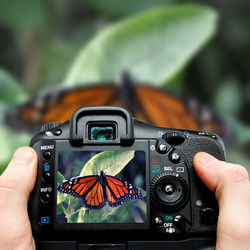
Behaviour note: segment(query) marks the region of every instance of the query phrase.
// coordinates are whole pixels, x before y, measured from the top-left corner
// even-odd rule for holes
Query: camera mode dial
[[[175,176],[164,173],[156,176],[155,177],[152,181],[150,187],[151,200],[154,204],[156,206],[169,212],[172,211],[176,211],[182,207],[185,203],[187,199],[188,189],[186,182],[183,178],[179,176]]]
[[[59,122],[50,122],[52,123],[47,123],[42,126],[40,131],[43,132],[48,131],[53,129],[63,123]]]

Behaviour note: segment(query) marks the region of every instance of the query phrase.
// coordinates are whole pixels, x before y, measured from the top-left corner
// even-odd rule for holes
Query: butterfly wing
[[[32,100],[19,106],[6,115],[6,120],[7,124],[15,129],[21,129],[31,131],[35,131],[39,130],[44,123],[48,123],[53,121],[64,122],[68,120],[72,116],[73,112],[81,107],[88,106],[111,105],[115,97],[116,90],[114,86],[110,85],[99,85],[88,87],[84,86],[70,89],[66,88],[60,90],[56,89],[52,90],[49,92],[38,96]]]
[[[185,102],[179,98],[163,90],[147,86],[138,86],[136,90],[137,99],[138,101],[138,105],[142,107],[142,111],[146,121],[161,127],[169,127],[183,129],[187,129],[198,130],[199,126],[193,115],[189,111],[187,107]]]
[[[161,88],[156,88],[151,86],[139,85],[135,91],[136,95],[137,105],[139,109],[139,119],[157,126],[175,128],[182,129],[199,130],[217,133],[217,134],[221,136],[224,140],[228,138],[232,138],[232,133],[226,123],[220,119],[207,107],[198,102],[196,99],[189,97],[182,97],[165,90]]]
[[[142,197],[142,195],[140,191],[130,183],[126,181],[112,176],[106,175],[106,183],[105,188],[106,194],[106,198],[110,207],[115,207],[121,205],[124,201],[134,199],[138,199]]]
[[[122,106],[129,109],[134,116],[138,119],[151,124],[162,127],[168,127],[182,129],[200,130],[214,132],[221,136],[224,141],[228,142],[232,141],[233,136],[231,130],[227,124],[220,119],[209,109],[197,101],[193,98],[180,97],[161,88],[156,88],[151,86],[135,84],[133,82],[129,85],[123,82],[121,86],[109,85],[102,84],[94,86],[86,86],[70,89],[70,88],[58,90],[58,89],[53,90],[46,94],[40,96],[18,107],[7,114],[5,120],[9,126],[20,131],[20,129],[37,132],[44,123],[52,122],[56,121],[61,122],[68,120],[74,111],[81,107],[87,106],[110,105]]]
[[[100,209],[105,206],[106,202],[102,186],[99,181],[99,177],[97,175],[93,175],[93,176],[80,177],[76,177],[72,178],[69,180],[58,186],[58,191],[64,193],[71,195],[82,200],[84,205],[88,208],[93,209]]]

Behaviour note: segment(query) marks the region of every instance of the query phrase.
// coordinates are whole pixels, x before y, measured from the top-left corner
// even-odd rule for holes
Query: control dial
[[[184,205],[187,200],[188,190],[188,188],[186,182],[182,177],[178,176],[169,175],[164,173],[165,174],[160,174],[155,177],[152,181],[150,187],[151,201],[158,207],[164,209],[164,211],[176,211]]]
[[[165,139],[167,143],[171,144],[169,145],[174,145],[176,146],[182,144],[185,140],[185,135],[180,132],[174,131],[172,132],[167,132],[164,136],[163,134],[163,139]]]
[[[47,123],[42,126],[40,131],[43,132],[53,130],[53,129],[63,123],[59,122],[50,122],[52,123]]]

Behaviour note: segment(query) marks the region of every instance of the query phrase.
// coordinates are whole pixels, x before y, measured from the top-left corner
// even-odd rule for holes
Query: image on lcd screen
[[[146,174],[145,151],[125,151],[117,150],[115,151],[59,151],[58,158],[57,187],[57,199],[56,222],[61,223],[145,223],[147,218],[146,187]]]

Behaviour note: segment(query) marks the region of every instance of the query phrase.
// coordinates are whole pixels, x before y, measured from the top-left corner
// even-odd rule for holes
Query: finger
[[[37,156],[35,152],[32,148],[26,147],[22,147],[17,150],[7,168],[4,172],[0,177],[0,210],[2,215],[0,220],[8,220],[14,217],[16,218],[20,218],[27,215],[27,204],[30,192],[32,191],[35,181],[36,177],[37,165]]]
[[[201,179],[211,191],[215,192],[216,199],[218,200],[219,206],[219,215],[217,231],[217,245],[223,246],[223,249],[250,249],[250,241],[249,237],[250,233],[250,220],[249,216],[250,206],[250,187],[248,174],[246,169],[242,166],[228,163],[221,161],[206,153],[202,152],[195,155],[194,160],[194,168]]]
[[[3,249],[17,249],[15,248],[25,249],[25,246],[34,246],[34,241],[32,237],[29,219],[28,217],[27,206],[29,195],[33,188],[36,179],[37,165],[37,156],[34,150],[28,147],[22,147],[17,150],[8,166],[4,172],[0,177],[0,242]]]

